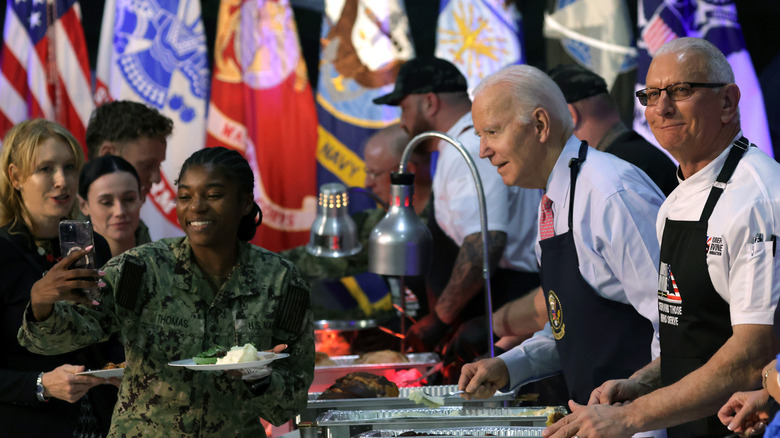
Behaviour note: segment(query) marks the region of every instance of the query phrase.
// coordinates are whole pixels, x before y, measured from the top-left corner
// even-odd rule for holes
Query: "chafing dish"
[[[457,385],[436,385],[431,386],[412,388],[399,388],[399,397],[345,399],[317,400],[321,393],[309,393],[309,400],[306,409],[296,418],[296,423],[314,421],[322,414],[330,410],[369,410],[410,408],[421,407],[408,398],[410,392],[414,390],[422,390],[429,395],[443,397],[446,406],[493,407],[507,406],[508,402],[514,399],[514,392],[497,392],[494,396],[487,399],[475,400],[467,400],[459,396],[447,396],[450,392],[457,391]]]
[[[372,328],[376,328],[378,325],[377,321],[372,319],[365,320],[317,320],[313,322],[315,330],[339,330],[343,331],[360,330]]]
[[[374,430],[423,429],[455,427],[483,427],[487,426],[500,427],[516,426],[531,427],[545,427],[548,417],[544,407],[507,407],[495,408],[459,406],[446,406],[436,409],[423,408],[370,410],[332,410],[320,415],[316,422],[320,429],[322,438],[348,438],[364,432]],[[567,413],[564,407],[550,407],[549,412]]]
[[[359,434],[353,438],[382,438],[399,437],[402,433],[414,432],[418,436],[458,436],[481,437],[493,436],[506,437],[542,437],[542,432],[546,427],[528,427],[514,426],[506,427],[487,426],[483,427],[469,427],[453,428],[423,429],[373,430]]]
[[[389,380],[398,384],[407,378],[397,378],[397,371],[416,369],[421,373],[434,366],[440,361],[438,354],[434,353],[413,353],[406,355],[410,362],[371,364],[355,364],[354,361],[360,356],[356,355],[334,356],[329,358],[337,365],[323,366],[319,366],[315,367],[314,379],[312,384],[309,389],[309,393],[316,393],[323,392],[339,378],[344,376],[349,373],[358,371],[367,372],[386,377]]]

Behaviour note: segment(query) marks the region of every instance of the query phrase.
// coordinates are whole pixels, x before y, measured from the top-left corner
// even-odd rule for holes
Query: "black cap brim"
[[[405,96],[395,90],[392,92],[383,96],[378,97],[372,100],[373,104],[382,105],[399,106],[400,102]]]

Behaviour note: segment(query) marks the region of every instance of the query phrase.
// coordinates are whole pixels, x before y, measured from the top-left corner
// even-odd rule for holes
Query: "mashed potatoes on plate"
[[[243,346],[235,346],[230,349],[224,357],[217,359],[216,363],[217,365],[228,364],[232,364],[246,362],[250,362],[258,360],[258,351],[252,344],[248,343]]]

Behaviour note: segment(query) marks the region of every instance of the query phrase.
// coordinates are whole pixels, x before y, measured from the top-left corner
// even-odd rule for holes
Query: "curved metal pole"
[[[459,141],[443,133],[435,131],[429,131],[420,134],[411,139],[404,150],[399,167],[399,171],[404,174],[413,149],[424,140],[430,138],[437,138],[446,141],[455,147],[466,161],[469,167],[475,183],[479,202],[481,229],[483,248],[483,277],[485,281],[485,302],[488,325],[488,345],[490,357],[495,357],[493,337],[492,294],[491,295],[489,260],[489,249],[487,223],[487,216],[485,196],[481,180],[474,161],[465,148]]]

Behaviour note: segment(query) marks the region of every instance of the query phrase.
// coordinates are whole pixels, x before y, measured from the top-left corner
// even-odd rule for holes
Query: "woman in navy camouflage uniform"
[[[98,341],[118,332],[125,347],[127,362],[109,436],[137,436],[154,437],[183,436],[256,437],[265,435],[259,417],[278,425],[289,420],[305,407],[314,369],[314,343],[308,286],[291,263],[276,254],[249,244],[262,215],[253,198],[253,174],[247,162],[238,152],[223,148],[209,148],[197,152],[184,162],[178,182],[177,215],[186,237],[165,239],[130,250],[110,261],[101,272],[66,269],[81,253],[67,257],[32,287],[31,302],[18,341],[32,351],[62,352]],[[166,365],[171,361],[189,358],[217,344],[229,346],[252,343],[261,351],[285,344],[291,357],[274,361],[271,374],[258,380],[248,381],[227,373],[195,371]],[[100,305],[93,306],[71,292],[71,288],[105,283]],[[75,280],[90,275],[90,280]]]

